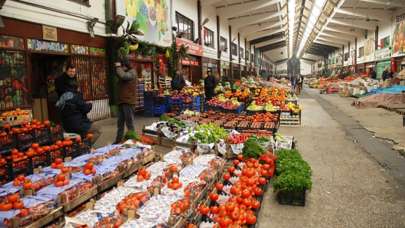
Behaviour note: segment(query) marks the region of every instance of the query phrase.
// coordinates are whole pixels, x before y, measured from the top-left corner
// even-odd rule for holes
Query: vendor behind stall
[[[216,81],[214,76],[213,76],[211,71],[208,71],[204,76],[204,81],[205,97],[207,101],[213,98],[215,94]]]
[[[172,90],[176,90],[181,91],[185,86],[186,85],[185,80],[183,76],[181,71],[179,70],[177,70],[176,74],[172,80],[171,84]]]

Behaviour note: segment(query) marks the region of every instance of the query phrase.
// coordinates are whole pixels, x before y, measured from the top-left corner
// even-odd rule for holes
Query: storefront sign
[[[195,43],[189,40],[181,38],[176,38],[176,45],[179,46],[183,45],[187,47],[188,47],[188,54],[199,56],[202,56],[203,54],[203,50],[202,46]]]
[[[181,61],[182,65],[188,65],[195,66],[199,66],[199,62],[195,60],[184,59]]]
[[[55,42],[51,42],[33,39],[27,39],[27,47],[29,50],[36,51],[54,52],[69,53],[69,46],[66,44]]]
[[[101,48],[90,47],[89,50],[90,55],[99,56],[105,56],[106,53],[104,52],[106,52],[105,49]]]
[[[376,50],[375,53],[375,58],[373,58],[377,61],[381,60],[388,59],[391,57],[391,53],[389,48],[384,48],[382,49]]]
[[[89,54],[89,48],[84,46],[78,45],[71,45],[71,52],[72,54],[87,55]]]
[[[24,40],[21,38],[9,36],[0,36],[0,48],[20,49],[24,49]]]
[[[44,40],[57,41],[58,39],[57,32],[57,28],[48,26],[42,25],[43,38]]]

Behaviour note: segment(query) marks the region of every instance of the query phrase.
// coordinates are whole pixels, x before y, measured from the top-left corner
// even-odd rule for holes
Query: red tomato
[[[229,173],[234,173],[235,169],[236,168],[232,166],[227,169]]]
[[[261,177],[259,179],[259,183],[260,185],[264,185],[268,182],[267,181],[265,178]]]
[[[222,191],[224,186],[223,184],[218,182],[218,184],[217,182],[215,186],[218,191]]]
[[[257,196],[261,196],[263,194],[263,190],[261,188],[257,187],[254,189],[255,196],[256,195]]]
[[[246,219],[247,224],[252,225],[256,223],[256,216],[254,215],[248,215]]]
[[[251,196],[251,192],[250,194],[249,190],[246,189],[242,191],[242,197],[247,198]]]
[[[218,194],[214,193],[210,193],[209,196],[210,200],[215,201],[217,201],[219,197]]]
[[[199,210],[200,214],[205,215],[207,215],[209,212],[209,208],[203,205],[200,205]]]
[[[210,209],[211,213],[214,214],[218,214],[219,210],[220,209],[216,206],[212,206]]]
[[[235,210],[235,204],[230,202],[229,202],[225,204],[226,211],[229,213],[230,213]]]
[[[238,166],[240,162],[239,160],[235,159],[234,161],[233,159],[233,164],[236,166]]]
[[[231,178],[231,176],[229,173],[225,173],[223,176],[224,180],[228,180],[227,181]]]
[[[238,160],[242,161],[243,159],[243,155],[239,154],[237,157]]]

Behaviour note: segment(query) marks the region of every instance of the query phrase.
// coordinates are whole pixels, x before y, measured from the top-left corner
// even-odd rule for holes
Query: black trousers
[[[134,131],[134,124],[133,122],[135,118],[135,113],[134,106],[130,104],[119,104],[118,116],[117,125],[117,133],[115,143],[119,143],[123,141],[124,137],[124,136],[125,124],[126,126],[128,131]]]

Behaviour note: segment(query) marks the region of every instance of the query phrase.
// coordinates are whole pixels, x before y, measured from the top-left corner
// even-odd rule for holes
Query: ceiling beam
[[[328,41],[317,40],[313,42],[315,42],[321,44],[329,45],[337,48],[341,48],[342,46],[342,44],[340,44]]]
[[[282,0],[260,0],[258,1],[254,1],[246,3],[244,2],[240,2],[240,4],[234,4],[229,6],[219,7],[217,9],[218,16],[219,15],[224,18],[229,18],[243,15],[256,10],[271,6],[280,2]]]
[[[242,28],[239,29],[240,34],[241,33],[245,33],[247,34],[256,32],[269,29],[277,28],[281,28],[282,24],[283,26],[282,22],[272,22],[270,23],[261,23],[253,25],[246,26]]]
[[[364,32],[351,31],[346,29],[347,30],[343,29],[333,28],[328,26],[328,27],[325,28],[323,32],[320,33],[328,32],[332,32],[344,34],[349,35],[356,37],[360,37],[364,35]]]
[[[251,40],[250,39],[250,44],[253,45],[263,42],[273,39],[282,38],[284,37],[284,32],[281,31],[281,32],[270,34],[269,35],[258,38]]]
[[[347,41],[338,40],[333,38],[326,38],[318,36],[317,40],[315,42],[321,41],[325,42],[329,42],[338,44],[343,45],[347,45]]]
[[[381,21],[390,21],[391,17],[390,13],[384,10],[370,9],[345,9],[339,8],[341,9],[336,9],[336,13],[339,14],[352,16],[367,19],[375,19]]]
[[[338,19],[340,20],[335,19],[331,19],[330,22],[331,23],[341,25],[343,26],[356,28],[360,28],[368,30],[374,30],[376,26],[376,23],[363,21],[354,20],[344,19]]]
[[[263,42],[262,42],[255,44],[256,49],[257,48],[260,48],[271,44],[280,42],[281,41],[285,40],[285,38],[283,37],[279,38],[273,39]]]
[[[286,46],[286,40],[285,40],[275,43],[259,48],[260,51],[263,52],[268,51],[282,47]]]
[[[211,5],[224,1],[222,0],[204,0],[203,2],[202,0],[202,5]]]
[[[355,37],[353,36],[342,34],[339,35],[328,33],[323,32],[319,35],[321,36],[334,38],[342,40],[350,41],[354,40]]]
[[[272,11],[274,12],[263,14],[262,14],[247,16],[242,17],[233,19],[228,19],[229,23],[233,28],[238,29],[245,26],[253,24],[255,24],[268,21],[278,17],[283,14],[280,12]]]
[[[399,2],[395,1],[390,1],[382,0],[384,1],[372,0],[359,0],[362,2],[371,3],[379,5],[382,5],[388,7],[398,7],[403,8],[404,6],[404,4],[398,1]]]
[[[254,33],[252,33],[246,36],[246,38],[250,43],[253,40],[267,36],[273,35],[276,34],[283,32],[284,32],[284,29],[279,29],[274,31],[272,30],[266,30]]]

